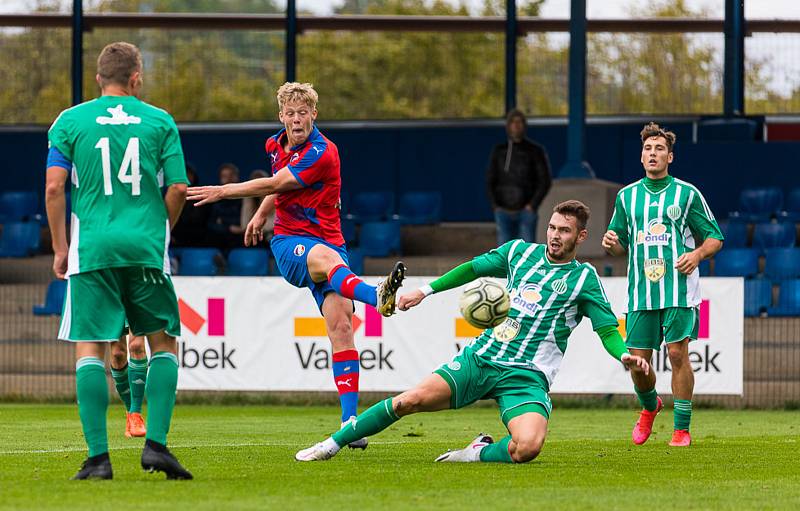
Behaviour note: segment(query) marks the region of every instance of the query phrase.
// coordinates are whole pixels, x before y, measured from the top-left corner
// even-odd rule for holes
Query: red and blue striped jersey
[[[268,139],[265,146],[270,160],[273,175],[285,168],[297,179],[302,188],[276,194],[276,211],[274,233],[278,235],[292,235],[313,236],[337,246],[344,245],[340,222],[340,198],[341,182],[340,161],[337,146],[324,136],[315,126],[306,142],[290,148],[288,152],[284,150],[287,135],[284,128]]]

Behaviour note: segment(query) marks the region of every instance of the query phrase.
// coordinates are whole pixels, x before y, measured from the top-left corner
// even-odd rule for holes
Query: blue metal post
[[[586,17],[586,0],[571,0],[569,64],[568,91],[568,103],[569,107],[567,138],[567,161],[560,171],[557,177],[566,178],[595,178],[594,172],[588,163],[584,161],[585,131],[586,101],[586,55],[587,51],[586,32],[587,28]]]
[[[516,0],[506,0],[507,14],[506,21],[505,60],[505,90],[506,94],[505,101],[505,108],[507,113],[516,106],[516,87],[517,73],[516,69],[517,65],[516,51],[517,35],[517,13]]]
[[[724,116],[730,117],[744,114],[744,83],[745,78],[744,53],[745,22],[744,15],[744,0],[725,0],[725,22],[724,26],[725,34],[724,88]]]
[[[72,95],[72,104],[76,105],[82,102],[83,74],[83,21],[82,0],[73,0],[72,26],[71,69]]]
[[[296,0],[287,0],[286,23],[286,63],[286,81],[292,82],[296,81],[296,59],[297,19]]]

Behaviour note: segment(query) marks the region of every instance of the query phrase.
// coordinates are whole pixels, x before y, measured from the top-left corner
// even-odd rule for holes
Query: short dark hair
[[[668,152],[673,152],[673,147],[676,142],[676,136],[674,132],[664,129],[655,122],[651,122],[644,126],[640,134],[643,146],[646,140],[652,137],[661,137],[665,138],[667,145]]]
[[[142,59],[140,51],[135,45],[125,42],[116,42],[108,44],[104,47],[99,56],[97,62],[97,73],[100,78],[100,85],[103,87],[113,83],[119,85],[127,86],[131,76],[136,72],[142,70]]]
[[[232,170],[237,177],[240,175],[239,169],[235,164],[228,162],[221,164],[218,169],[218,175],[223,169],[228,169]]]
[[[506,125],[509,125],[514,119],[519,118],[522,122],[524,126],[527,126],[527,120],[525,114],[520,110],[515,108],[509,111],[506,116]]]
[[[586,227],[590,214],[590,208],[580,201],[576,200],[568,200],[558,204],[553,208],[553,212],[566,216],[572,216],[576,218],[576,223],[579,231],[586,229]]]

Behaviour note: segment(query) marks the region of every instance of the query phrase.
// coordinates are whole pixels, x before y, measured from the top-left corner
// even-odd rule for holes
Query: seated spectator
[[[223,249],[229,249],[243,246],[243,237],[244,229],[241,225],[241,219],[242,199],[234,199],[216,202],[211,207],[211,213],[207,224],[214,246]],[[219,168],[219,184],[239,183],[239,169],[233,163],[224,163]]]
[[[212,242],[208,237],[208,228],[207,226],[211,210],[207,205],[196,207],[191,203],[187,203],[184,207],[178,220],[171,234],[171,238],[173,246],[180,247],[198,247],[207,246]],[[187,163],[186,168],[187,177],[189,181],[189,186],[199,186],[199,179],[196,170],[191,164]]]
[[[264,199],[264,197],[249,197],[243,199],[241,214],[241,220],[240,224],[242,229],[245,229]],[[272,238],[274,225],[274,210],[269,216],[263,228],[264,236],[264,241],[267,242]],[[249,180],[268,177],[271,177],[267,172],[261,169],[258,169],[251,172]]]

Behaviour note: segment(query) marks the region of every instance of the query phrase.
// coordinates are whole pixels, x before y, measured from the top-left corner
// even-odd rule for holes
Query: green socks
[[[690,400],[674,399],[674,430],[689,430],[690,426],[692,411],[692,403]]]
[[[153,354],[150,360],[150,366],[145,388],[145,392],[148,401],[147,428],[146,439],[165,445],[174,407],[178,375],[178,363],[177,358],[174,354],[167,352],[158,352]]]
[[[658,395],[655,388],[648,391],[641,391],[634,386],[634,389],[640,403],[645,410],[650,411],[655,411],[658,406]]]
[[[486,462],[514,463],[513,459],[512,459],[508,449],[511,436],[507,435],[498,442],[485,446],[480,452],[480,462]]]
[[[129,371],[129,366],[127,365],[121,369],[116,369],[111,366],[111,374],[114,381],[117,392],[124,404],[127,412],[131,412],[131,388],[128,377]]]
[[[128,371],[130,383],[130,404],[129,411],[132,413],[141,413],[147,378],[148,363],[147,358],[139,359],[135,359],[131,358],[129,362]]]
[[[400,419],[393,410],[392,401],[392,397],[377,403],[358,416],[356,420],[347,424],[337,432],[332,435],[333,439],[340,448],[350,443],[365,437],[371,436],[387,428]]]
[[[95,357],[81,357],[76,364],[77,395],[79,412],[84,435],[89,451],[89,457],[100,455],[108,452],[107,425],[106,416],[109,399],[104,362]]]

